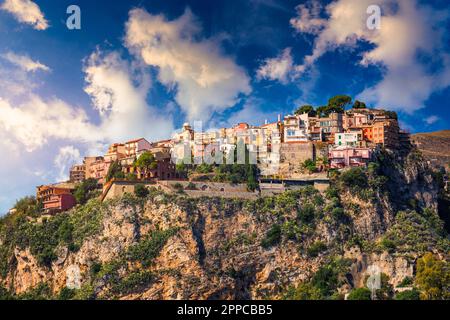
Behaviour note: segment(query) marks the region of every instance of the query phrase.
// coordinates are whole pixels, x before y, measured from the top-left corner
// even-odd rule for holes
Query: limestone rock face
[[[351,234],[375,243],[394,223],[396,213],[407,199],[416,199],[423,207],[436,208],[437,190],[432,177],[424,166],[408,159],[402,167],[386,166],[385,174],[390,176],[389,189],[395,200],[381,193],[374,202],[363,201],[351,193],[339,194],[343,207],[350,212],[350,222],[343,228],[338,224],[325,223],[330,218],[325,216],[314,225],[314,230],[303,229],[299,239],[293,240],[285,238],[278,244],[270,248],[263,248],[260,244],[274,223],[283,223],[277,212],[251,212],[231,199],[209,198],[198,201],[193,205],[183,205],[183,198],[177,202],[166,201],[162,194],[140,205],[117,201],[112,203],[101,220],[101,231],[85,239],[79,249],[74,252],[63,246],[56,248],[56,257],[50,267],[41,267],[28,248],[14,250],[14,268],[1,283],[18,294],[25,292],[43,282],[48,283],[55,294],[65,287],[77,288],[89,282],[92,265],[111,262],[155,229],[164,230],[176,227],[178,231],[167,241],[147,269],[155,277],[150,283],[136,292],[118,295],[118,299],[253,299],[280,298],[288,287],[309,279],[331,255],[339,255],[351,261],[347,285],[341,290],[344,294],[354,287],[362,287],[370,267],[375,265],[390,278],[390,282],[395,286],[405,278],[414,276],[414,252],[407,257],[382,252],[366,252],[339,242],[343,235]],[[333,249],[311,256],[306,250],[311,244],[320,241],[328,245],[334,243]],[[100,294],[108,288],[97,282],[95,292]],[[297,213],[293,212],[290,217],[288,213],[283,219],[295,219]]]
[[[389,276],[389,281],[394,287],[398,285],[407,277],[413,278],[414,274],[414,262],[404,257],[395,257],[386,252],[380,253],[375,253],[367,254],[361,253],[359,249],[353,248],[346,252],[344,256],[352,260],[351,273],[354,287],[362,287],[366,285],[365,281],[367,277],[374,274],[374,268],[376,268],[376,272],[385,274]]]

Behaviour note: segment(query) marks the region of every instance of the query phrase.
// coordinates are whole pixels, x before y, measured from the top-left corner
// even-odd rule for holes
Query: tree
[[[85,204],[94,194],[93,190],[94,192],[98,187],[98,182],[95,178],[90,178],[85,180],[76,186],[74,192],[74,196],[78,204]]]
[[[146,173],[151,170],[155,170],[156,169],[158,165],[157,161],[152,153],[148,151],[145,151],[135,162],[135,167],[139,169],[142,173]]]
[[[146,185],[140,184],[136,184],[134,187],[134,192],[136,196],[140,198],[144,198],[148,196],[149,192],[149,190],[144,186]]]
[[[254,191],[258,189],[257,174],[257,170],[255,167],[255,165],[248,165],[247,182],[247,189],[250,191]]]
[[[321,106],[317,108],[316,112],[319,117],[325,117],[329,114],[328,111],[328,106]]]
[[[125,177],[124,173],[122,171],[122,167],[119,161],[117,160],[111,164],[111,165],[108,170],[108,172],[105,178],[105,179],[107,182],[112,180],[113,179],[124,179]]]
[[[450,270],[447,262],[438,259],[431,253],[427,253],[417,261],[417,268],[416,283],[421,291],[421,298],[425,300],[435,300],[450,299]]]
[[[333,97],[328,100],[328,107],[335,107],[344,109],[344,108],[352,102],[352,98],[350,96],[344,95],[338,95]]]
[[[385,115],[390,119],[398,120],[398,114],[394,111],[385,111]]]
[[[294,114],[299,115],[303,114],[307,114],[312,117],[316,116],[316,111],[315,111],[313,106],[309,105],[304,105],[300,107],[294,112]]]
[[[349,300],[371,300],[371,292],[368,288],[362,287],[364,288],[359,288],[353,289],[350,293],[347,298]]]
[[[18,212],[23,214],[27,216],[32,216],[39,213],[42,209],[42,203],[41,201],[37,201],[35,197],[33,196],[26,196],[16,201],[14,207],[17,211]]]
[[[367,108],[365,103],[363,102],[359,102],[361,101],[356,100],[354,103],[352,108],[355,109],[363,109]]]

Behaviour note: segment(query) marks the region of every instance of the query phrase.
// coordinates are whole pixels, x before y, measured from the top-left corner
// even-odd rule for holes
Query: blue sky
[[[143,136],[151,140],[168,137],[186,121],[202,120],[207,128],[230,126],[240,120],[256,124],[276,119],[277,114],[287,114],[301,104],[323,105],[334,94],[347,94],[364,101],[369,105],[398,111],[403,127],[413,132],[433,131],[449,128],[448,105],[450,94],[449,5],[447,1],[342,0],[328,1],[222,0],[206,1],[130,1],[0,0],[0,147],[3,151],[0,163],[0,213],[6,212],[20,196],[34,193],[35,186],[66,178],[69,166],[87,155],[103,152],[109,143]],[[66,26],[66,8],[74,3],[81,8],[81,30],[69,30]],[[378,4],[382,12],[380,29],[369,30],[366,25],[368,5]]]

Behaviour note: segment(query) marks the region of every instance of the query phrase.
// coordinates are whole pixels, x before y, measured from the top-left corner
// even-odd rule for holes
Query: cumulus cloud
[[[100,129],[107,139],[111,141],[118,141],[132,137],[163,138],[170,135],[173,130],[173,124],[170,116],[161,110],[148,104],[146,98],[151,85],[150,76],[141,70],[133,68],[130,63],[120,57],[118,52],[103,53],[97,50],[87,60],[84,70],[86,83],[85,91],[90,95],[94,106],[100,113],[101,120]]]
[[[58,175],[57,179],[60,181],[64,181],[68,180],[69,176],[69,170],[74,164],[81,163],[82,157],[79,150],[70,144],[69,146],[65,146],[60,148],[58,153],[54,160],[54,165],[58,171]]]
[[[7,135],[23,145],[26,151],[31,152],[44,145],[51,139],[64,139],[81,142],[87,142],[94,141],[98,135],[95,126],[91,124],[84,110],[80,108],[73,107],[61,100],[57,99],[53,99],[46,101],[36,95],[31,95],[31,97],[21,104],[14,106],[7,100],[0,97],[0,131],[5,131]]]
[[[17,66],[23,70],[28,72],[32,72],[40,70],[45,71],[50,71],[49,67],[37,61],[32,60],[31,58],[26,55],[19,55],[12,52],[8,52],[6,53],[1,55],[2,58],[13,64]]]
[[[146,64],[157,68],[159,81],[169,88],[176,90],[176,101],[190,120],[207,120],[216,111],[222,111],[236,104],[241,93],[246,94],[250,93],[249,78],[244,70],[235,63],[233,59],[223,54],[220,49],[220,43],[218,39],[200,39],[201,27],[190,10],[186,10],[184,14],[175,20],[169,21],[162,15],[153,15],[141,9],[130,10],[128,21],[126,25],[126,37],[125,42],[128,48],[137,55],[141,57]]]
[[[14,16],[19,22],[24,23],[31,25],[34,29],[39,30],[46,30],[49,26],[48,22],[45,18],[44,15],[37,4],[30,0],[6,0],[1,4],[0,8],[14,15]]]
[[[295,69],[291,52],[291,48],[285,48],[281,54],[274,58],[269,58],[265,60],[262,65],[258,68],[257,73],[257,79],[261,79],[276,80],[284,84],[288,83],[291,78],[295,77],[295,74],[293,74],[294,69]]]
[[[315,1],[298,7],[298,17],[292,19],[291,24],[298,32],[311,34],[316,36],[314,42],[312,53],[304,58],[304,63],[296,68],[298,72],[306,72],[324,54],[339,47],[355,48],[362,42],[374,45],[365,52],[359,62],[361,66],[377,65],[383,69],[382,80],[375,85],[364,90],[358,97],[368,102],[409,112],[422,108],[424,103],[433,91],[447,87],[450,83],[447,59],[442,53],[443,40],[440,36],[442,21],[448,18],[447,14],[419,4],[415,1],[377,0],[376,4],[380,5],[383,13],[380,30],[370,30],[367,26],[367,20],[369,16],[366,11],[369,6],[375,3],[371,0],[338,0],[331,3],[324,8],[319,7],[319,2]],[[438,61],[445,67],[437,72],[430,72],[425,59],[418,59],[419,55]]]

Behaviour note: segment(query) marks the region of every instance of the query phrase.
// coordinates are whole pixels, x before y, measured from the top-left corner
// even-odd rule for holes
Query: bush
[[[189,182],[187,186],[186,187],[187,190],[197,190],[197,188],[196,184],[192,183],[194,182]]]
[[[417,261],[417,269],[416,282],[421,292],[421,298],[425,300],[445,300],[450,299],[450,270],[448,264],[445,260],[440,260],[431,253],[427,253]]]
[[[172,228],[164,231],[158,230],[152,231],[144,240],[129,248],[127,254],[128,259],[132,261],[140,261],[145,268],[151,265],[153,261],[153,259],[157,257],[160,251],[164,246],[170,237],[176,234],[177,230],[176,228]]]
[[[139,291],[146,287],[153,279],[153,273],[146,271],[138,271],[130,274],[121,279],[117,282],[113,283],[111,291],[116,294],[128,294]]]
[[[74,289],[70,289],[66,287],[65,287],[59,292],[58,299],[59,300],[70,300],[75,296],[76,292]]]
[[[397,293],[395,296],[395,300],[420,300],[420,292],[416,289],[411,289],[413,290],[408,290],[401,292]]]
[[[88,178],[90,179],[85,180],[79,184],[75,187],[74,196],[78,204],[83,204],[87,203],[88,200],[94,197],[95,197],[96,193],[93,191],[96,191],[98,187],[98,182],[97,180],[93,178]]]
[[[367,188],[368,186],[368,182],[367,177],[364,172],[362,168],[358,167],[354,168],[352,168],[344,172],[340,175],[340,180],[344,186],[353,190],[359,191],[361,189]]]
[[[356,288],[351,291],[347,298],[349,300],[371,300],[371,291],[367,288]]]
[[[381,247],[381,248],[391,253],[395,251],[396,247],[396,245],[394,241],[389,239],[385,237],[383,238],[382,239],[380,243]]]
[[[173,186],[174,189],[178,191],[183,191],[184,189],[183,185],[180,183],[175,183]]]
[[[313,221],[315,216],[315,207],[311,204],[304,204],[302,208],[298,210],[297,216],[300,221],[307,224]]]
[[[317,171],[316,162],[311,159],[306,159],[302,164],[302,168],[306,169],[309,173],[313,173]]]
[[[7,289],[0,285],[0,301],[9,300],[13,300],[14,298],[13,296]]]
[[[405,277],[397,287],[404,288],[404,287],[408,287],[413,285],[413,279],[410,277]]]
[[[141,184],[136,184],[134,187],[134,191],[135,195],[139,198],[144,198],[148,196],[149,195],[149,191],[147,187],[145,185]]]
[[[35,216],[41,212],[42,208],[42,203],[36,200],[36,198],[32,196],[27,196],[16,201],[16,202],[13,208],[17,210],[17,213],[22,214],[26,216]]]
[[[46,283],[40,283],[35,287],[29,290],[28,291],[17,296],[18,300],[50,300],[52,297],[50,288],[48,284]]]
[[[344,274],[348,272],[349,264],[348,260],[342,259],[335,259],[320,267],[318,271],[314,275],[311,280],[311,282],[314,286],[320,290],[322,296],[327,297],[332,297],[336,293],[337,289],[342,283],[344,276]]]
[[[279,243],[281,239],[281,230],[282,232],[280,225],[276,224],[274,224],[269,230],[266,234],[265,238],[261,241],[261,246],[266,249],[271,247]]]
[[[315,241],[307,250],[308,256],[312,257],[312,258],[316,257],[322,252],[326,250],[327,248],[326,244],[321,241]]]
[[[301,283],[297,288],[293,287],[290,287],[287,292],[283,297],[286,300],[320,300],[324,298],[321,294],[320,290],[314,286],[310,283],[306,282],[307,283]]]

